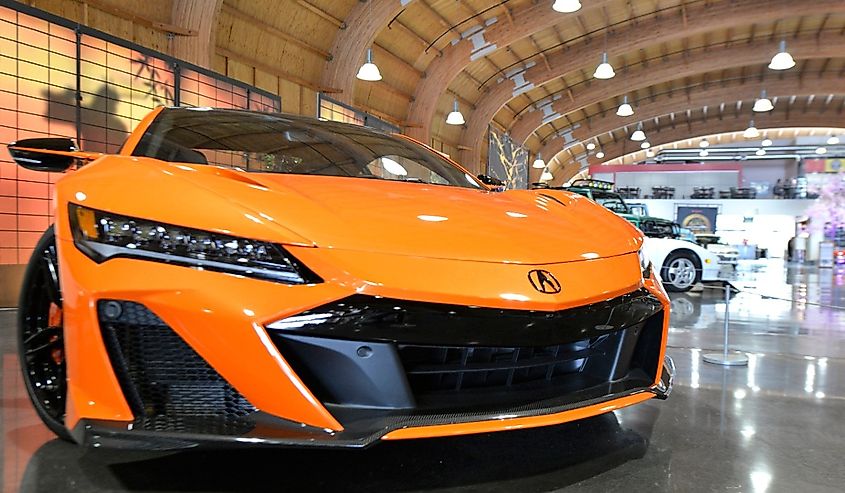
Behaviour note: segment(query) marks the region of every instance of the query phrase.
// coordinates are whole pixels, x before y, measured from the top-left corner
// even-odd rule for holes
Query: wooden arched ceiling
[[[408,120],[420,126],[409,129],[409,135],[422,140],[428,140],[440,99],[445,97],[447,105],[453,103],[449,98],[459,91],[447,91],[457,76],[465,71],[465,80],[458,82],[474,84],[480,88],[485,82],[478,79],[466,68],[475,62],[480,65],[492,66],[495,72],[504,72],[497,63],[488,60],[487,55],[502,49],[514,54],[515,50],[511,45],[520,40],[527,39],[532,43],[535,54],[542,51],[532,36],[542,30],[552,28],[564,19],[564,15],[551,11],[547,2],[529,2],[515,8],[502,6],[504,15],[490,18],[482,26],[477,23],[475,28],[467,30],[462,40],[443,49],[441,56],[431,62],[426,69],[425,76],[416,87],[408,114]],[[611,3],[613,0],[595,0],[582,10],[594,11]]]
[[[179,36],[173,38],[173,56],[190,62],[203,67],[210,68],[214,54],[214,45],[216,38],[217,19],[224,0],[173,0],[172,11],[172,20],[175,25],[182,26],[196,33],[196,36]]]
[[[583,8],[572,15],[553,12],[551,0],[153,0],[144,3],[115,0],[27,0],[30,4],[213,69],[283,95],[283,110],[315,115],[317,90],[402,126],[406,132],[426,140],[473,168],[480,166],[487,126],[492,123],[523,139],[539,129],[548,109],[561,115],[560,121],[547,125],[555,131],[581,119],[597,105],[606,111],[622,92],[658,88],[662,83],[732,67],[764,67],[780,37],[787,36],[790,50],[799,62],[798,72],[806,59],[842,57],[829,52],[843,48],[838,38],[845,36],[845,2],[838,0],[582,0]],[[358,81],[354,76],[371,46],[385,80],[374,83]],[[607,51],[619,75],[610,81],[595,81],[591,74],[603,51]],[[466,127],[445,126],[444,119],[454,99],[458,99],[468,123]],[[554,102],[549,108],[531,111],[547,100]]]
[[[565,146],[577,152],[583,151],[586,141],[617,139],[630,134],[639,122],[695,108],[710,108],[713,114],[741,110],[751,118],[750,106],[764,88],[772,99],[785,98],[794,95],[813,95],[824,98],[845,95],[845,86],[842,82],[842,77],[845,72],[845,59],[819,59],[814,64],[805,60],[803,70],[790,73],[774,73],[764,67],[755,72],[745,71],[746,67],[701,74],[693,78],[678,79],[630,93],[629,101],[636,106],[636,113],[630,117],[620,117],[615,114],[618,98],[613,98],[595,103],[574,114],[560,127],[555,126],[555,121],[540,127],[528,138],[528,146],[548,156]]]
[[[754,116],[756,126],[762,133],[771,129],[801,127],[824,127],[841,128],[845,133],[845,104],[840,103],[832,104],[824,98],[795,97],[791,98],[791,103],[779,105],[772,112]],[[685,114],[684,118],[674,123],[667,118],[660,119],[659,124],[653,124],[644,128],[653,147],[663,146],[693,137],[741,131],[749,125],[749,117],[747,111],[737,115],[731,112],[720,117],[712,114],[708,115],[700,108]],[[587,164],[600,164],[592,158],[588,163],[573,160],[568,156],[554,155],[549,161],[550,170],[554,175],[553,185],[564,183]],[[639,143],[624,139],[601,146],[606,155],[604,162],[637,152],[642,152]],[[759,145],[761,138],[748,140],[750,145]]]
[[[727,84],[712,85],[689,93],[682,88],[644,101],[638,106],[636,118],[623,119],[610,112],[604,116],[596,115],[588,125],[586,121],[574,123],[579,127],[572,131],[548,133],[541,138],[535,137],[535,147],[541,155],[550,158],[556,156],[558,162],[578,161],[585,164],[590,153],[590,163],[605,162],[611,159],[605,148],[627,139],[639,121],[646,121],[645,129],[653,121],[668,121],[672,128],[690,126],[693,109],[700,109],[701,114],[710,118],[722,120],[726,117],[764,119],[766,114],[751,114],[750,109],[763,86],[767,88],[768,96],[775,101],[775,106],[794,104],[797,100],[806,101],[810,98],[825,102],[824,111],[832,113],[845,107],[845,86],[837,74],[813,74],[808,78],[790,77],[762,83],[757,79],[751,80],[739,79]],[[584,144],[589,141],[598,145],[592,153],[588,152]],[[593,155],[603,149],[607,156],[599,161]],[[538,178],[540,172],[532,170],[531,178]]]
[[[497,120],[506,122],[520,116],[527,121],[519,122],[520,128],[532,130],[541,124],[546,115],[542,112],[526,113],[530,105],[559,94],[564,96],[553,104],[553,114],[563,115],[612,95],[622,94],[632,89],[651,85],[655,82],[714,70],[724,67],[765,64],[777,50],[778,37],[771,36],[750,42],[746,38],[735,44],[703,35],[699,46],[682,46],[669,52],[669,46],[640,41],[650,32],[664,33],[660,40],[677,40],[683,45],[687,30],[678,28],[677,19],[667,20],[657,20],[644,31],[639,26],[615,33],[608,45],[618,43],[615,50],[619,51],[634,47],[657,47],[657,53],[640,58],[639,48],[635,49],[627,64],[619,58],[613,60],[619,75],[608,81],[599,81],[592,78],[592,71],[604,46],[582,45],[580,50],[565,51],[549,56],[551,69],[543,65],[535,65],[527,70],[524,77],[538,87],[525,94],[528,102],[504,112]],[[467,121],[470,122],[461,139],[461,145],[469,149],[460,156],[467,165],[478,161],[487,125],[502,108],[515,99],[513,84],[498,84],[488,92]],[[794,39],[790,37],[789,50],[796,57],[834,57],[842,53],[842,34],[825,30],[819,35],[817,30]],[[845,11],[845,2],[836,0],[825,7]],[[837,44],[837,49],[827,49],[826,42]],[[709,23],[700,24],[700,30],[709,29]],[[759,10],[759,2],[752,2],[755,10]],[[567,73],[574,76],[561,80]],[[688,25],[694,26],[691,18]],[[817,5],[813,2],[805,6]],[[765,14],[757,12],[758,17]]]

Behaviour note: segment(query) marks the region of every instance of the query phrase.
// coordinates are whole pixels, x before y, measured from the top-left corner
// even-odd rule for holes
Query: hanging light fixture
[[[649,142],[645,141],[640,144],[641,149],[647,149],[651,147],[651,145]]]
[[[646,157],[651,158],[655,156],[655,154],[653,150],[652,149],[648,149],[646,152]]]
[[[540,153],[538,153],[536,158],[532,165],[533,168],[538,169],[542,169],[546,167],[546,163],[545,162],[542,158]]]
[[[596,144],[592,142],[588,142],[586,145],[586,149],[589,151],[591,151],[595,149],[596,148]]]
[[[710,154],[709,153],[706,149],[699,151],[699,156],[702,157],[706,157]]]
[[[774,70],[786,70],[794,67],[796,63],[791,55],[786,50],[786,41],[781,39],[779,46],[779,52],[772,58],[768,68]]]
[[[766,138],[761,143],[763,147],[767,147],[772,145],[773,143],[772,139]]]
[[[762,89],[760,98],[756,99],[752,109],[753,112],[767,112],[773,110],[774,108],[772,101],[766,96],[766,91]]]
[[[631,134],[630,139],[633,141],[644,141],[646,140],[646,136],[643,130],[642,129],[642,125],[641,121],[638,125],[637,129]]]
[[[596,68],[593,75],[595,78],[604,80],[613,78],[616,75],[613,68],[608,61],[608,56],[606,51],[602,55],[601,62]]]
[[[747,139],[751,139],[758,138],[760,134],[758,130],[755,126],[753,120],[751,120],[747,129],[743,133],[743,137]]]
[[[760,148],[754,153],[758,156],[762,156],[766,155],[766,151],[764,149]]]
[[[605,157],[605,153],[601,150],[599,150],[596,154],[596,158],[601,159],[602,159]]]
[[[823,147],[818,147],[815,151],[816,154],[821,155],[828,153],[826,148],[822,146]]]
[[[456,98],[453,104],[453,111],[449,113],[446,119],[446,123],[450,125],[464,125],[465,121],[464,117],[459,109],[459,104]]]
[[[551,8],[555,11],[563,13],[572,13],[580,10],[582,6],[579,0],[556,0]]]
[[[831,136],[831,137],[827,139],[826,143],[828,144],[826,145],[838,145],[840,142],[840,138],[837,136]]]
[[[540,177],[540,181],[549,181],[553,179],[554,178],[553,174],[549,171],[548,167],[544,169],[544,170]]]
[[[709,147],[710,144],[709,141],[705,138],[699,142],[699,147],[701,148],[705,148]]]
[[[616,115],[622,117],[626,117],[630,116],[634,114],[634,110],[631,104],[628,103],[628,99],[627,95],[623,96],[623,101],[620,105],[617,110]]]
[[[356,77],[361,80],[368,81],[379,81],[383,79],[379,69],[373,61],[373,52],[372,48],[368,48],[366,56],[366,61],[360,68]]]

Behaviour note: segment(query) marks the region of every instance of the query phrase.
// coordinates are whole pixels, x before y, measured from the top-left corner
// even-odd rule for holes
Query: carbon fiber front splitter
[[[82,419],[72,430],[73,439],[85,447],[157,451],[173,451],[200,448],[277,447],[295,448],[299,447],[361,449],[371,446],[391,431],[408,427],[429,425],[433,423],[432,417],[392,415],[366,421],[369,426],[365,429],[349,428],[341,432],[320,429],[280,419],[258,411],[248,419],[253,425],[242,433],[224,434],[207,433],[198,428],[181,431],[159,431],[130,423],[115,421]],[[517,413],[506,413],[509,418],[560,413],[607,402],[637,394],[650,393],[661,399],[665,399],[671,390],[674,368],[668,358],[660,385],[649,388],[633,389],[588,400],[557,405],[537,405]],[[459,423],[502,419],[503,413],[479,415],[452,415],[440,424]]]

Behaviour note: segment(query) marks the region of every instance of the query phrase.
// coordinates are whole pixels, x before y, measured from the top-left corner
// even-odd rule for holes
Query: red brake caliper
[[[49,309],[48,323],[50,327],[62,327],[62,309],[54,303],[51,303]],[[51,352],[51,357],[58,366],[63,363],[64,357],[63,350],[60,348],[53,348]],[[59,338],[59,335],[55,335],[50,338],[50,343],[56,342]]]

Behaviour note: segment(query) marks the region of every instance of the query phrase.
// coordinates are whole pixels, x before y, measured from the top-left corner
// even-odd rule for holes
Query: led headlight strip
[[[69,203],[70,222],[75,245],[90,258],[99,263],[115,258],[135,258],[228,273],[289,284],[307,284],[321,282],[320,278],[278,245],[271,243],[178,226],[145,219],[135,218],[93,209]]]

